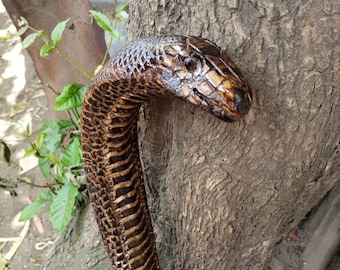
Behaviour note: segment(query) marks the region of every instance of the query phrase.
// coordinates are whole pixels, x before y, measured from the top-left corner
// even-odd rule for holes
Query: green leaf
[[[4,161],[9,164],[11,163],[11,151],[7,144],[2,140],[0,140],[0,160]]]
[[[2,140],[0,140],[0,160],[4,161],[9,165],[11,165],[16,167],[20,169],[21,169],[20,165],[16,163],[16,162],[12,160],[11,155],[11,151],[7,144]]]
[[[76,166],[76,165],[80,164],[82,160],[81,149],[81,145],[79,137],[74,137],[73,141],[69,144],[63,152],[62,155],[61,160],[61,164],[66,167]]]
[[[51,165],[48,159],[44,158],[39,158],[38,160],[38,164],[40,169],[42,173],[45,178],[45,179],[49,180],[51,177],[50,169]]]
[[[53,154],[55,153],[50,152],[52,153],[49,153],[49,159],[53,165],[57,165],[59,163],[57,157]]]
[[[45,57],[49,55],[55,48],[55,46],[53,45],[43,45],[40,50],[40,55],[41,57]]]
[[[22,157],[22,158],[26,158],[30,156],[35,154],[36,152],[37,154],[37,150],[36,149],[32,147],[33,148],[28,149],[24,154]]]
[[[130,5],[129,1],[124,4],[121,4],[117,5],[116,9],[116,13],[118,13],[124,10],[129,7],[129,3]]]
[[[38,213],[45,205],[45,203],[44,202],[36,201],[32,203],[31,204],[26,206],[22,212],[20,217],[19,220],[20,222],[26,221],[30,219]]]
[[[25,129],[25,133],[26,137],[30,137],[32,134],[32,121],[28,121]]]
[[[113,32],[114,28],[113,27],[112,21],[105,15],[100,12],[92,10],[90,10],[91,15],[92,15],[99,26],[105,31],[110,32],[108,33]]]
[[[59,130],[58,120],[49,120],[45,122],[44,122],[40,130],[41,133],[45,134],[47,133],[46,130],[51,129]]]
[[[17,31],[16,35],[19,36],[23,35],[26,31],[27,31],[28,27],[29,26],[25,25],[23,26],[19,29]]]
[[[19,20],[18,21],[18,26],[20,27],[24,26],[28,26],[28,22],[25,18],[21,16]]]
[[[127,22],[128,22],[128,17],[129,17],[127,12],[123,10],[121,11],[120,12],[116,14],[116,17],[122,21]]]
[[[81,115],[82,111],[82,107],[81,106],[77,108],[75,108],[77,113],[77,115]]]
[[[38,136],[36,144],[38,148],[38,143],[39,142],[40,147],[37,149],[39,149],[39,153],[43,156],[48,157],[51,161],[51,159],[50,155],[56,152],[57,149],[60,148],[63,141],[66,133],[68,129],[70,129],[74,128],[74,126],[70,121],[64,120],[49,120],[44,123],[41,128],[40,133]],[[43,138],[40,137],[42,133]],[[41,144],[41,138],[43,141]]]
[[[78,193],[78,190],[76,186],[70,183],[66,183],[58,192],[56,196],[53,199],[49,207],[48,211],[51,224],[54,229],[59,233],[63,232],[71,219],[72,211],[73,207],[75,203],[75,199]]]
[[[54,173],[58,182],[62,182],[63,184],[63,181],[58,179],[61,177],[63,177],[64,169],[60,164],[61,163],[56,163],[53,169],[54,169]]]
[[[117,40],[120,40],[120,34],[118,30],[116,29],[115,28],[112,32],[108,32],[111,37]]]
[[[41,36],[42,32],[43,31],[38,31],[38,32],[31,34],[27,36],[26,37],[23,41],[22,44],[22,49],[28,48],[28,47],[34,43],[37,38]]]
[[[128,2],[124,4],[117,5],[116,10],[116,18],[122,21],[127,22],[128,22],[128,18],[129,16],[127,12],[124,10],[128,8],[126,7],[129,7],[129,2]]]
[[[57,124],[59,125],[60,130],[59,132],[63,134],[64,133],[68,131],[69,129],[74,127],[74,124],[71,122],[67,120],[57,120]]]
[[[41,149],[43,145],[44,136],[42,132],[40,132],[37,137],[35,143],[35,145],[37,149]]]
[[[129,16],[127,12],[124,10],[127,9],[129,6],[129,2],[128,2],[124,4],[117,5],[116,10],[116,18],[122,21],[127,22],[128,22],[128,18]]]
[[[26,221],[30,219],[36,215],[45,205],[45,203],[48,197],[46,193],[40,192],[39,191],[37,200],[32,203],[24,208],[19,219],[20,222]]]
[[[42,38],[45,44],[45,45],[49,45],[50,41],[47,35],[45,30],[40,30],[41,34],[41,38]]]
[[[60,148],[62,140],[62,136],[60,134],[56,133],[52,133],[54,129],[51,129],[47,130],[47,132],[51,133],[44,137],[44,143],[40,151],[40,153],[41,155],[46,157],[49,156],[50,153],[54,153],[58,148]]]
[[[51,33],[51,39],[53,43],[54,47],[58,44],[59,44],[62,34],[65,29],[67,24],[70,19],[71,18],[69,18],[64,21],[58,23],[54,28]]]
[[[48,120],[50,121],[46,121],[42,126],[40,132],[43,133],[44,137],[43,144],[41,150],[40,150],[43,155],[47,156],[51,153],[54,153],[61,145],[63,137],[60,133],[60,127],[58,123],[58,120]]]
[[[32,181],[34,180],[28,177],[22,177],[18,179],[21,181],[21,182],[30,184],[35,183]]]
[[[71,83],[65,87],[61,93],[56,99],[54,111],[60,111],[69,109],[76,108],[82,105],[82,103],[86,89],[89,86],[75,83]]]

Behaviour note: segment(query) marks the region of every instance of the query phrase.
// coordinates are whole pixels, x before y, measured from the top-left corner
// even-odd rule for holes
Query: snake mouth
[[[228,122],[233,122],[238,118],[235,114],[235,112],[232,112],[228,107],[228,106],[223,105],[223,103],[215,101],[201,93],[197,88],[193,88],[193,93],[200,99],[201,107],[206,111],[223,121]]]
[[[219,111],[221,112],[213,112],[212,114],[217,118],[223,121],[228,122],[235,122],[238,118],[239,117],[235,117],[231,115],[226,114],[224,111]]]
[[[201,93],[197,88],[193,88],[193,93],[200,101],[201,107],[216,117],[224,121],[229,122],[233,122],[245,115],[249,110],[251,103],[251,89],[246,85],[245,89],[241,88],[242,89],[234,88],[232,92],[227,95],[224,93],[216,100]]]

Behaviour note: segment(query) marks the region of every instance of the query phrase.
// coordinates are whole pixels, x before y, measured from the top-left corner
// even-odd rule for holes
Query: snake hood
[[[117,74],[113,78],[120,78],[120,83],[123,77],[129,82],[129,88],[132,81],[138,84],[143,83],[148,89],[143,90],[149,93],[149,96],[170,95],[175,95],[193,104],[201,107],[208,112],[221,119],[228,122],[234,121],[245,115],[249,110],[252,98],[252,91],[241,72],[223,50],[209,40],[197,37],[177,36],[163,36],[159,37],[150,37],[135,41],[129,44],[107,63]],[[100,81],[107,81],[105,74],[98,74],[96,84]]]

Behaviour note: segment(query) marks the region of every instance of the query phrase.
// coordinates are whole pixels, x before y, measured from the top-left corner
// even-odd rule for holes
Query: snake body
[[[114,269],[140,269],[151,270],[159,268],[150,216],[147,205],[137,141],[137,122],[140,105],[147,99],[167,95],[177,96],[202,108],[217,117],[228,122],[234,121],[247,113],[251,104],[252,92],[242,74],[225,53],[216,45],[210,41],[202,38],[186,36],[162,36],[142,39],[131,43],[124,48],[114,57],[109,60],[96,76],[85,95],[81,120],[81,137],[88,192],[101,236]]]

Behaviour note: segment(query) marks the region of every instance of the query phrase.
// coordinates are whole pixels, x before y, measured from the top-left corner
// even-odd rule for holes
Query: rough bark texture
[[[340,152],[339,57],[338,29],[339,23],[339,6],[326,1],[234,1],[155,1],[133,1],[130,10],[131,21],[129,27],[130,39],[155,34],[187,34],[201,36],[212,39],[227,50],[231,57],[245,73],[255,91],[255,102],[248,116],[236,124],[226,124],[178,100],[151,103],[146,109],[143,125],[144,135],[141,139],[147,177],[151,192],[150,198],[160,245],[159,254],[164,269],[262,269],[270,257],[275,244],[290,231],[334,184],[339,179],[340,163]]]
[[[100,63],[105,52],[106,46],[103,37],[103,32],[96,24],[92,22],[89,12],[91,5],[88,0],[84,1],[77,0],[77,1],[64,0],[54,1],[30,0],[21,1],[15,0],[2,0],[3,3],[16,27],[18,27],[18,19],[22,17],[26,18],[30,25],[37,30],[45,29],[48,35],[49,35],[57,23],[71,17],[73,17],[63,35],[60,46],[77,64],[90,74],[93,74],[93,72]],[[51,88],[59,92],[67,85],[72,82],[84,83],[85,84],[90,81],[76,69],[72,67],[59,53],[55,52],[45,58],[40,57],[39,51],[43,43],[40,41],[35,43],[27,49],[31,57],[34,62],[35,68],[44,88],[50,109],[54,107],[54,102],[56,97]],[[23,39],[32,32],[27,31],[22,37]]]
[[[233,124],[226,124],[187,104],[175,99],[149,102],[142,114],[141,133],[142,154],[149,191],[149,202],[159,245],[158,250],[162,269],[264,269],[277,242],[288,233],[331,188],[339,178],[340,159],[339,48],[339,6],[328,0],[308,1],[197,1],[145,0],[131,2],[130,11],[129,39],[156,34],[189,34],[211,39],[227,50],[230,56],[245,74],[255,91],[255,101],[249,114],[242,120]],[[87,263],[98,259],[91,253],[79,269],[107,269],[94,266],[88,268]],[[60,253],[49,259],[61,262],[64,255]],[[62,264],[58,269],[73,269]]]

